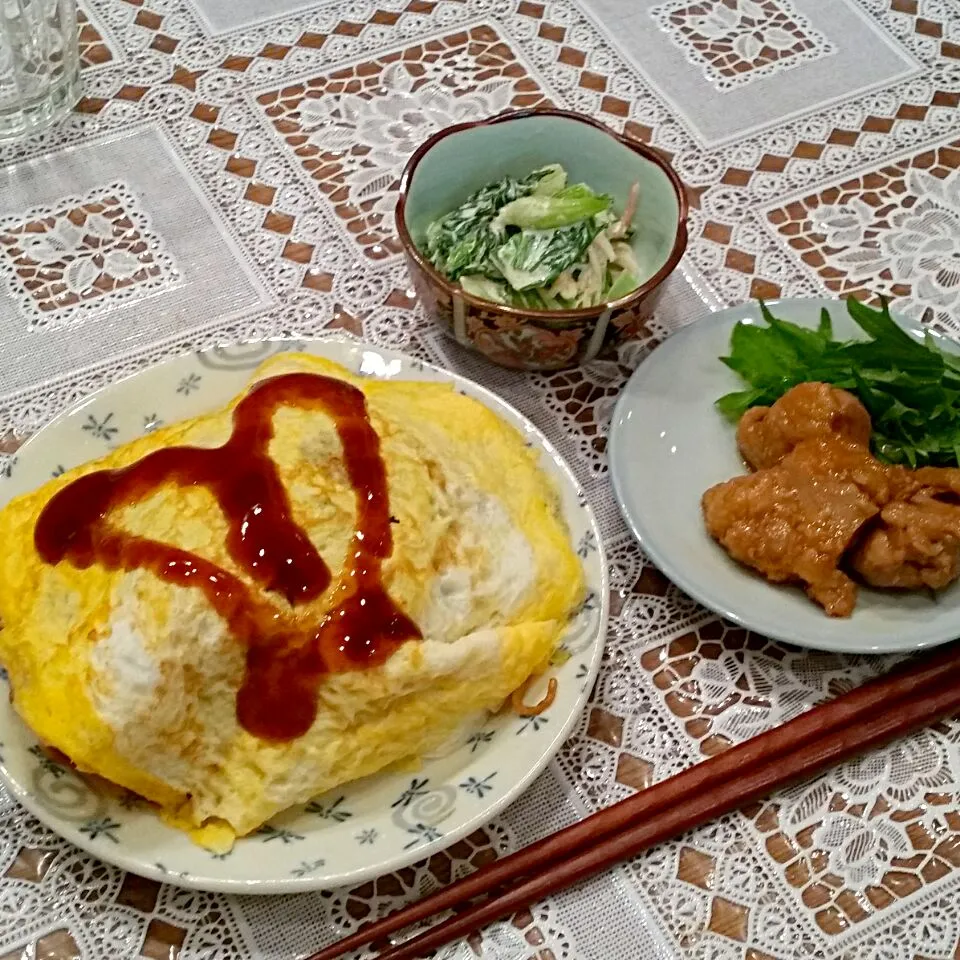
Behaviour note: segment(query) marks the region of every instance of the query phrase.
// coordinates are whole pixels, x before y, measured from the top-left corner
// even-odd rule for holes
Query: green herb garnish
[[[796,384],[811,381],[826,382],[854,393],[869,411],[873,424],[872,448],[875,456],[888,463],[901,463],[913,467],[927,465],[958,466],[960,455],[960,357],[941,351],[928,333],[923,343],[900,328],[890,316],[885,299],[879,311],[850,298],[846,302],[850,316],[866,335],[866,340],[834,341],[829,313],[824,309],[816,331],[776,318],[761,300],[761,310],[767,326],[739,322],[732,332],[729,356],[719,358],[749,384],[749,388],[722,396],[715,404],[724,415],[735,422],[749,407],[772,404]]]

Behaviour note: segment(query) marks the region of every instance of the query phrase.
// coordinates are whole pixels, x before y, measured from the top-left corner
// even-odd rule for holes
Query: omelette
[[[10,502],[0,513],[0,660],[8,671],[15,709],[43,742],[64,754],[77,767],[156,803],[162,817],[211,849],[223,850],[279,812],[340,785],[430,753],[483,711],[495,711],[532,676],[545,669],[584,593],[583,573],[560,513],[558,494],[519,432],[450,384],[366,379],[315,355],[284,354],[261,364],[246,391],[224,409],[159,429]]]

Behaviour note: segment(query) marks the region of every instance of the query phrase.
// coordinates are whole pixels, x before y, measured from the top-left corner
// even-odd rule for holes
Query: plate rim
[[[297,345],[306,351],[333,343],[357,350],[369,349],[390,360],[394,359],[430,371],[458,387],[466,385],[489,410],[510,412],[517,430],[521,424],[527,436],[534,436],[541,451],[552,459],[582,503],[596,546],[595,558],[600,572],[597,625],[593,631],[587,672],[572,708],[526,772],[499,798],[489,802],[457,827],[406,852],[402,851],[386,862],[336,874],[258,880],[209,877],[158,869],[155,865],[125,854],[122,843],[115,850],[98,844],[75,828],[64,833],[62,825],[24,785],[8,773],[6,761],[0,758],[0,781],[18,803],[58,837],[99,860],[130,873],[185,889],[239,895],[280,895],[331,890],[372,880],[425,860],[450,847],[493,820],[529,790],[535,780],[544,773],[583,716],[600,669],[608,632],[610,576],[602,530],[583,485],[551,439],[527,416],[488,387],[460,373],[393,347],[379,345],[339,331],[326,336],[296,337],[273,336],[225,342],[200,350],[182,352],[157,363],[148,364],[94,391],[65,408],[33,434],[18,448],[17,457],[22,457],[43,433],[73,416],[100,397],[120,389],[143,374],[221,350],[272,343]],[[32,737],[37,737],[11,706],[11,712]],[[0,497],[1,509],[12,497]],[[256,367],[246,371],[248,383]]]
[[[881,646],[870,646],[852,640],[850,644],[798,634],[787,629],[760,627],[750,617],[718,599],[704,597],[696,583],[686,576],[682,567],[654,545],[645,524],[628,508],[623,486],[625,482],[623,460],[626,443],[623,439],[624,412],[628,403],[628,388],[633,384],[642,382],[651,370],[649,366],[657,351],[669,342],[681,345],[705,325],[722,326],[735,318],[736,313],[747,309],[759,311],[758,301],[751,300],[707,312],[672,333],[645,357],[627,380],[616,402],[610,423],[608,454],[612,487],[620,514],[645,553],[667,578],[703,607],[740,627],[775,641],[807,649],[853,655],[872,655],[914,652],[940,646],[955,640],[960,628],[943,636],[937,634],[925,640],[885,643]],[[772,311],[802,303],[807,307],[841,308],[846,311],[845,298],[813,297],[782,297],[763,301]],[[890,313],[901,327],[916,336],[927,331],[920,324],[894,309]],[[789,589],[789,585],[766,584],[772,589]],[[743,571],[745,576],[755,576],[748,571]],[[940,338],[936,331],[929,331]]]

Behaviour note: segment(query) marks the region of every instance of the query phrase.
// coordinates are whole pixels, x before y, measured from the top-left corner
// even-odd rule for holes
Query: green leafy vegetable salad
[[[761,301],[761,309],[768,326],[738,323],[732,332],[729,355],[720,359],[750,385],[747,389],[725,395],[716,402],[720,411],[734,422],[750,407],[771,404],[800,382],[820,381],[851,391],[863,403],[873,420],[872,452],[882,461],[915,467],[927,465],[948,466],[960,465],[960,356],[941,351],[928,333],[924,342],[906,333],[890,316],[885,302],[879,311],[850,298],[845,303],[852,319],[866,335],[866,340],[834,341],[829,311],[823,309],[818,329],[813,330],[776,318]]]
[[[554,163],[519,179],[508,177],[479,189],[459,207],[432,222],[426,230],[425,254],[436,269],[471,295],[504,305],[528,309],[549,310],[589,307],[621,298],[639,285],[640,271],[629,243],[640,185],[632,187],[624,212],[618,215],[609,196],[596,193],[583,183],[568,185],[565,169]]]

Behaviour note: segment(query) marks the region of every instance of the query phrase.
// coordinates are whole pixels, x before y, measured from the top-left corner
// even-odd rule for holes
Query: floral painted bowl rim
[[[658,287],[676,267],[685,252],[688,240],[687,222],[689,207],[683,182],[673,167],[661,154],[640,141],[626,136],[591,117],[574,111],[534,108],[525,110],[510,110],[487,119],[451,125],[439,131],[424,142],[410,157],[402,173],[396,209],[396,227],[406,254],[439,285],[452,296],[458,296],[473,306],[525,319],[533,319],[547,323],[564,323],[572,320],[595,319],[605,312],[626,307],[641,300]],[[676,233],[669,256],[659,270],[638,287],[619,299],[584,308],[553,310],[534,310],[503,305],[470,294],[441,274],[418,249],[406,225],[405,210],[407,193],[418,165],[437,143],[449,136],[469,129],[541,116],[560,117],[592,126],[657,166],[665,173],[677,196],[678,210]]]

